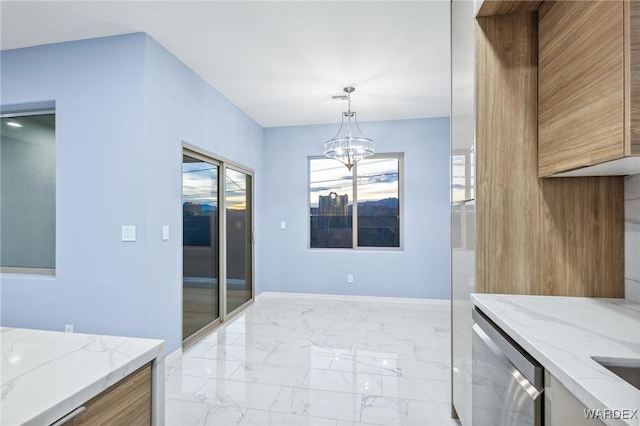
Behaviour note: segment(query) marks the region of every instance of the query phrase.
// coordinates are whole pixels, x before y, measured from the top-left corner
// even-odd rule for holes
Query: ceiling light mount
[[[332,158],[341,161],[350,170],[359,160],[374,155],[375,143],[370,139],[364,136],[358,125],[355,111],[351,112],[351,95],[355,90],[353,86],[348,86],[343,89],[347,94],[348,111],[342,113],[342,120],[339,130],[333,138],[325,143],[325,157]],[[347,124],[345,128],[345,116],[347,119]]]

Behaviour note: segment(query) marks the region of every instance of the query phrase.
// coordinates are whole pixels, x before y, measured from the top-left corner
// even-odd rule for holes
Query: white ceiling
[[[449,1],[302,1],[9,1],[1,0],[0,5],[0,45],[3,50],[59,42],[135,32],[146,32],[264,127],[335,123],[346,104],[331,100],[331,95],[342,94],[342,88],[350,84],[357,88],[351,101],[360,121],[449,116]]]

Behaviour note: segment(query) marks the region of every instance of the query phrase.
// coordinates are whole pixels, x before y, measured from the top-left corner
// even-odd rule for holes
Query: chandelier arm
[[[355,112],[353,113],[354,117],[354,121],[357,129],[360,134],[366,138],[366,137],[359,127],[358,121],[357,118],[357,113]]]
[[[333,140],[337,138],[340,134],[342,130],[344,123],[344,113],[342,116],[341,124],[337,132],[333,138],[330,140]]]

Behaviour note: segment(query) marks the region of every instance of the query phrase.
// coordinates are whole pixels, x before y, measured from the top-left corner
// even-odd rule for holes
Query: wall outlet
[[[354,282],[354,278],[353,274],[348,274],[347,277],[347,283],[352,283]]]
[[[136,240],[136,227],[133,225],[123,225],[122,228],[122,241],[127,242],[135,242]]]
[[[65,324],[64,331],[68,333],[73,333],[74,331],[74,325],[72,324]]]

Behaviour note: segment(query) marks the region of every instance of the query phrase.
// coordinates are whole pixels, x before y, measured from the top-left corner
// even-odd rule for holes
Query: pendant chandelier
[[[359,127],[357,122],[356,113],[351,111],[351,93],[356,89],[348,85],[343,91],[347,93],[348,107],[348,111],[342,113],[342,119],[340,127],[336,135],[330,140],[325,143],[325,157],[332,158],[341,161],[350,171],[356,162],[362,159],[373,155],[375,146],[374,142],[370,139],[365,137]],[[347,122],[345,127],[345,118],[346,116]]]

